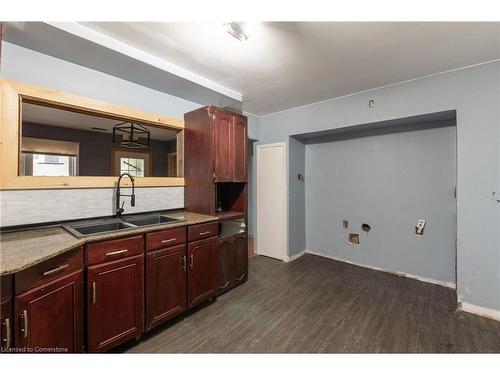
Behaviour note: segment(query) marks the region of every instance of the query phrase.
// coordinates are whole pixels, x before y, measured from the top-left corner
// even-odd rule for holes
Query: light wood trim
[[[176,153],[177,159],[177,176],[180,177],[184,177],[184,130],[183,130],[179,132],[178,131],[177,138]]]
[[[148,113],[66,93],[44,89],[21,83],[0,78],[0,190],[33,189],[88,188],[106,188],[115,187],[116,177],[110,176],[71,176],[67,177],[53,176],[18,176],[20,148],[20,115],[22,98],[27,98],[37,102],[85,112],[91,112],[107,116],[112,116],[154,125],[167,127],[180,130],[184,129],[184,121]],[[135,181],[135,187],[141,187],[185,186],[184,178],[176,177],[137,177]]]

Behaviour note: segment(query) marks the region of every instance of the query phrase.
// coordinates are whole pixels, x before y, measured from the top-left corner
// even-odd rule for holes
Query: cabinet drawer
[[[15,276],[15,292],[18,294],[52,280],[72,273],[79,270],[83,269],[84,263],[83,250],[82,246],[78,248],[57,256],[27,269],[19,272]]]
[[[143,235],[131,237],[94,243],[87,245],[86,253],[87,265],[92,265],[100,263],[124,258],[135,255],[141,255],[144,251],[144,240]]]
[[[146,251],[155,250],[185,243],[186,241],[186,230],[185,226],[180,228],[177,228],[161,231],[149,233],[146,234]]]
[[[217,236],[218,229],[217,222],[213,222],[209,223],[190,226],[188,228],[188,242],[190,242],[211,237]]]

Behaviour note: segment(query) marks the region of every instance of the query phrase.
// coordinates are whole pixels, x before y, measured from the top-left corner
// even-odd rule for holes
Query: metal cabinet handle
[[[92,303],[96,304],[96,283],[95,280],[92,284]]]
[[[245,274],[241,275],[240,277],[236,277],[235,280],[238,281],[242,280],[245,276]]]
[[[162,239],[161,244],[167,243],[174,242],[178,239],[174,238],[169,239],[163,240]]]
[[[119,250],[111,252],[106,253],[106,256],[111,256],[120,254],[128,252],[128,249],[121,249],[123,250]]]
[[[220,288],[223,289],[225,288],[229,285],[230,281],[230,280],[229,280]]]
[[[184,272],[186,272],[187,262],[185,254],[182,258],[182,268]]]
[[[193,253],[191,253],[190,256],[190,267],[191,271],[193,269],[194,261]]]
[[[43,276],[48,276],[61,272],[69,266],[69,264],[65,264],[50,270],[43,273]]]
[[[209,234],[212,232],[210,231],[203,231],[205,232],[200,232],[199,234],[200,236]]]
[[[11,336],[10,319],[8,318],[6,318],[4,324],[6,328],[6,337],[3,341],[5,342],[5,348],[10,348],[11,344]]]
[[[21,332],[23,332],[23,336],[25,339],[28,335],[28,315],[27,310],[23,310],[22,316],[23,318],[23,328],[21,328]]]

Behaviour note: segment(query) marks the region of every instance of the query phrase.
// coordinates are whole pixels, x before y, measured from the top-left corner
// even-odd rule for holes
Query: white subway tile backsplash
[[[33,224],[37,223],[68,220],[113,215],[115,207],[115,189],[65,189],[43,190],[12,190],[0,191],[0,227],[18,225]],[[184,187],[156,187],[154,188],[135,188],[136,206],[130,208],[130,197],[123,197],[125,214],[159,210],[184,208]],[[123,194],[130,194],[130,189],[125,188],[121,190]]]

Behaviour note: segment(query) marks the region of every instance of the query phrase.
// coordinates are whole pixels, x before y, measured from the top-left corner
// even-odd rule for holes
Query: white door
[[[261,145],[257,146],[257,238],[256,251],[259,255],[263,255],[283,260],[286,258],[286,232],[287,228],[286,223],[286,158],[286,143],[277,143],[275,144]]]

